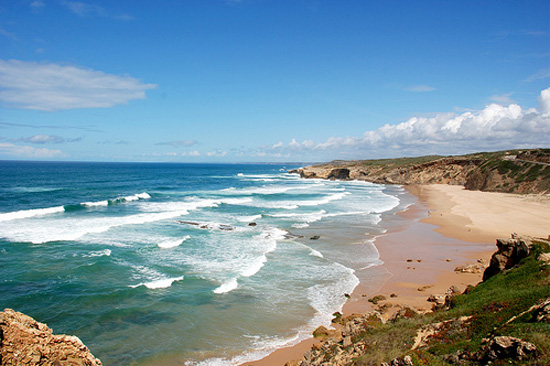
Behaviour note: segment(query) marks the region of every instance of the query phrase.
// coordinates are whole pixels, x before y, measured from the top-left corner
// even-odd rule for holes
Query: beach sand
[[[383,302],[392,304],[387,316],[400,305],[410,305],[420,309],[429,310],[433,304],[426,301],[431,294],[443,294],[453,285],[462,290],[469,284],[476,284],[481,281],[482,273],[460,273],[453,270],[460,265],[477,263],[479,259],[487,261],[496,249],[495,238],[509,237],[511,233],[537,237],[547,237],[550,233],[550,196],[522,195],[468,191],[461,186],[439,185],[412,185],[405,188],[419,200],[399,214],[404,223],[376,239],[375,243],[384,264],[376,269],[380,282],[379,288],[373,288],[371,283],[367,286],[359,284],[344,307],[344,315],[367,312],[377,307],[367,300],[375,295],[382,294],[388,299]],[[308,339],[294,346],[280,349],[263,359],[244,364],[258,366],[281,366],[291,360],[301,359],[304,353],[310,349],[316,340]],[[390,298],[391,293],[398,296]]]

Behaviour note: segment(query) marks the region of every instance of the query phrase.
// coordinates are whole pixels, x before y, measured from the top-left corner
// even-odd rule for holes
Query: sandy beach
[[[411,305],[418,309],[429,310],[432,304],[425,300],[432,294],[442,294],[453,285],[462,290],[469,284],[475,284],[481,281],[482,273],[463,273],[454,271],[455,267],[489,260],[492,253],[496,250],[495,241],[497,237],[509,237],[511,233],[537,237],[547,237],[550,233],[550,197],[538,195],[519,195],[465,190],[462,186],[440,185],[409,185],[406,189],[418,198],[417,202],[398,214],[404,219],[402,225],[380,237],[376,238],[375,244],[384,263],[381,267],[382,273],[379,288],[366,287],[360,283],[344,307],[344,315],[367,312],[377,307],[367,300],[378,293],[388,298],[383,302],[393,304],[386,316],[400,305]],[[291,360],[301,359],[303,353],[309,350],[315,341],[308,339],[294,346],[278,350],[262,360],[244,364],[258,366],[280,366]]]

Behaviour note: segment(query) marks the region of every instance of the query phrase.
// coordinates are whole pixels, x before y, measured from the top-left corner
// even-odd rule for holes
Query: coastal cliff
[[[45,324],[38,322],[26,315],[11,309],[5,309],[0,315],[0,365],[67,366],[102,366],[101,361],[93,356],[85,345],[76,336],[60,335],[54,335],[51,329]]]
[[[463,185],[466,189],[485,191],[529,194],[550,193],[550,149],[532,149],[530,150],[512,150],[489,153],[479,153],[461,156],[446,157],[436,156],[430,156],[411,158],[356,161],[334,161],[330,163],[310,166],[290,171],[299,174],[304,178],[336,179],[345,180],[361,180],[383,184],[442,184]]]
[[[384,314],[386,296],[380,294],[368,300],[378,305],[378,309],[361,315],[357,314],[344,317],[337,313],[333,322],[336,329],[318,328],[313,334],[319,342],[300,359],[288,362],[286,366],[349,365],[379,366],[424,365],[502,365],[506,364],[523,365],[550,365],[550,247],[548,241],[539,239],[514,238],[497,240],[497,250],[493,255],[489,267],[485,269],[484,280],[476,286],[468,287],[461,295],[453,285],[445,294],[432,294],[428,300],[434,303],[432,311],[422,312],[410,306],[401,307],[391,315]]]

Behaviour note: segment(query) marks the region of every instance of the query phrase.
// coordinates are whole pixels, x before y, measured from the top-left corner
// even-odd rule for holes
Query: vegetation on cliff
[[[550,247],[547,241],[535,239],[529,247],[529,253],[524,252],[522,241],[517,240],[518,246],[508,247],[509,241],[502,241],[503,247],[493,257],[491,266],[501,267],[500,272],[491,269],[494,274],[475,287],[469,288],[459,296],[450,291],[446,294],[444,303],[435,306],[433,312],[422,314],[411,308],[403,308],[385,323],[376,312],[358,316],[335,319],[335,323],[341,324],[341,328],[334,331],[319,329],[314,335],[323,341],[306,354],[304,359],[293,363],[300,366],[321,365],[486,365],[550,365]]]
[[[409,158],[356,161],[335,161],[325,164],[311,166],[291,171],[299,174],[305,178],[341,179],[356,179],[385,184],[451,184],[464,185],[466,189],[475,190],[514,193],[550,193],[550,149],[531,149],[529,150],[513,150],[478,153],[452,157],[432,156]]]

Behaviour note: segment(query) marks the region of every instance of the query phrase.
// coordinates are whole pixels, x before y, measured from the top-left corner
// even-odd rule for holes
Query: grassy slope
[[[354,361],[356,365],[376,365],[407,354],[411,355],[415,365],[449,365],[443,357],[459,351],[479,352],[483,339],[492,336],[504,335],[517,337],[537,345],[538,355],[527,360],[512,362],[508,360],[494,361],[493,365],[550,365],[550,324],[533,322],[531,313],[520,317],[508,324],[504,324],[511,318],[527,310],[538,301],[550,297],[550,266],[544,264],[536,259],[540,251],[549,252],[548,244],[537,242],[528,258],[523,260],[520,266],[493,277],[475,287],[470,293],[456,297],[450,310],[436,312],[413,318],[400,320],[395,323],[374,326],[358,338],[367,342],[368,346],[366,354]],[[462,316],[471,316],[472,320],[464,325],[449,326],[443,331],[432,337],[428,345],[415,351],[410,351],[416,331],[424,325],[458,318]]]

